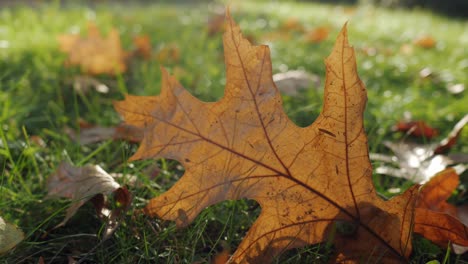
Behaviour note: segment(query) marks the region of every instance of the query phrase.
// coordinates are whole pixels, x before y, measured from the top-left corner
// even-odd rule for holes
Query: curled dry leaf
[[[407,179],[417,183],[425,183],[437,173],[442,171],[450,165],[458,163],[468,163],[467,156],[454,154],[444,155],[442,153],[446,152],[456,144],[459,135],[468,121],[468,115],[465,115],[454,127],[447,137],[438,143],[426,144],[421,144],[403,141],[399,142],[392,142],[387,141],[383,144],[394,152],[394,156],[390,156],[382,154],[370,154],[371,160],[381,161],[387,163],[376,168],[376,173]]]
[[[66,129],[66,132],[70,137],[73,141],[78,142],[83,145],[95,143],[111,139],[116,140],[125,140],[129,142],[136,143],[141,141],[143,137],[143,134],[141,130],[135,127],[125,124],[121,124],[114,127],[106,127],[90,125],[91,126],[81,127],[79,133],[71,129]]]
[[[434,150],[435,155],[436,154],[440,154],[446,152],[455,145],[461,132],[465,126],[468,122],[468,114],[466,114],[454,127],[447,137],[445,138],[438,144]]]
[[[47,197],[64,197],[72,200],[72,204],[67,210],[65,218],[57,227],[63,226],[76,212],[83,204],[98,194],[109,194],[120,188],[120,185],[106,172],[99,166],[95,165],[89,165],[82,167],[76,167],[64,162],[62,162],[57,169],[57,171],[49,177],[47,185],[48,193]]]
[[[22,231],[14,225],[5,221],[1,216],[0,219],[0,255],[1,255],[7,252],[13,248],[24,239],[24,235]]]
[[[326,241],[335,224],[353,226],[351,232],[337,234],[336,251],[340,258],[356,262],[363,258],[370,262],[404,262],[411,252],[411,220],[416,188],[412,188],[388,201],[383,201],[377,194],[372,182],[372,170],[368,155],[367,139],[363,126],[363,113],[367,97],[365,88],[357,74],[354,51],[348,44],[346,26],[340,33],[331,54],[326,60],[326,78],[323,110],[317,119],[310,127],[300,128],[290,121],[282,108],[282,99],[273,81],[269,48],[265,46],[254,46],[242,36],[239,28],[228,14],[226,31],[223,38],[227,80],[224,97],[219,102],[205,103],[195,98],[162,68],[162,86],[160,96],[126,96],[125,100],[114,104],[127,123],[144,130],[144,138],[131,160],[164,157],[179,160],[185,168],[185,174],[169,191],[151,200],[145,209],[146,214],[177,222],[178,227],[188,226],[206,206],[226,200],[247,198],[256,200],[261,206],[261,213],[229,260],[230,263],[266,263],[285,250]]]
[[[83,37],[77,34],[65,34],[58,37],[58,41],[60,46],[60,50],[68,54],[67,65],[80,66],[82,71],[85,73],[94,75],[101,74],[119,74],[126,71],[126,60],[129,54],[122,49],[120,39],[119,33],[116,29],[112,29],[106,39],[102,36],[95,24],[89,22],[88,29],[88,37]]]
[[[468,251],[468,219],[463,215],[464,211],[451,204],[447,203],[447,200],[459,184],[459,175],[455,169],[451,168],[439,173],[423,186],[419,196],[415,213],[415,220],[414,231],[420,234],[445,249],[450,241],[454,250],[458,255]]]
[[[404,141],[395,143],[395,142],[384,141],[384,145],[394,152],[394,156],[390,156],[377,154],[378,155],[372,154],[370,159],[390,162],[397,166],[382,165],[376,168],[376,173],[388,175],[400,178],[404,178],[417,183],[424,183],[426,182],[437,173],[443,170],[454,162],[449,157],[442,155],[434,155],[434,144],[423,145]],[[387,158],[387,160],[383,160],[383,156]]]

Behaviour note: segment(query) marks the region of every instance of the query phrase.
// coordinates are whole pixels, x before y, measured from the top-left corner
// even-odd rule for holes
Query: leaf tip
[[[228,19],[228,20],[232,18],[231,15],[230,9],[231,9],[229,4],[226,8],[226,13],[225,11],[226,15],[226,19]]]
[[[348,36],[347,38],[348,32],[348,28],[347,30],[348,24],[349,21],[346,21],[343,26],[340,32],[339,36],[343,36],[344,40],[343,42],[347,45],[349,45],[348,40]]]

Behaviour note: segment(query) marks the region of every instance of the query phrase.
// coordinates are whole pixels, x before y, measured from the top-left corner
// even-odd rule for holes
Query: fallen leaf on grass
[[[418,199],[415,220],[415,224],[414,228],[415,232],[420,234],[443,248],[447,248],[448,243],[452,242],[452,247],[455,253],[462,254],[468,250],[468,218],[464,215],[462,210],[451,204],[447,203],[447,199],[451,196],[454,191],[459,184],[459,175],[455,169],[451,168],[443,171],[437,174],[423,186]],[[443,225],[444,229],[438,228]],[[437,228],[434,228],[435,221]]]
[[[417,46],[428,49],[434,48],[435,47],[437,43],[435,39],[431,36],[427,35],[423,36],[422,36],[414,40],[414,44]]]
[[[442,155],[442,153],[447,152],[450,148],[454,146],[461,131],[468,121],[468,115],[465,115],[454,127],[447,137],[438,143],[420,144],[406,141],[396,142],[385,141],[384,145],[394,152],[394,156],[382,154],[376,154],[372,153],[370,156],[372,160],[381,161],[385,163],[376,168],[376,173],[407,179],[417,183],[425,183],[436,174],[449,166],[458,163],[464,163],[468,162],[467,157],[454,154]]]
[[[438,130],[428,125],[425,121],[420,120],[418,121],[400,121],[395,125],[394,130],[396,131],[405,133],[412,136],[419,137],[425,137],[423,138],[431,139],[439,135],[439,134]]]
[[[325,26],[321,26],[314,29],[313,30],[306,33],[305,36],[306,41],[313,43],[318,43],[323,41],[327,39],[330,31],[330,28]]]
[[[390,156],[391,162],[394,162],[397,167],[393,167],[385,165],[380,166],[376,168],[376,172],[380,174],[384,174],[400,178],[404,178],[417,183],[424,183],[437,173],[443,170],[448,166],[453,164],[453,162],[449,157],[442,155],[434,155],[433,148],[434,150],[434,145],[424,145],[402,141],[397,143],[386,141],[385,140],[384,145],[391,150],[395,156]],[[379,160],[376,155],[371,155],[371,159]]]
[[[273,80],[277,88],[283,93],[290,96],[297,96],[301,90],[304,90],[312,86],[318,88],[320,84],[320,78],[316,75],[310,74],[304,71],[296,70],[294,71],[289,71],[282,73],[278,73],[273,75]]]
[[[127,68],[126,61],[128,53],[122,49],[120,39],[119,33],[116,29],[112,29],[107,37],[107,38],[102,37],[100,32],[94,23],[88,23],[88,37],[83,37],[77,34],[65,34],[58,37],[59,44],[62,51],[68,54],[67,65],[76,66],[80,66],[82,71],[85,73],[94,75],[101,74],[109,74],[113,75],[125,72]]]
[[[144,139],[131,160],[164,157],[179,160],[185,168],[185,174],[169,191],[151,200],[145,209],[146,214],[175,222],[180,227],[187,226],[207,206],[226,200],[247,198],[256,200],[262,208],[260,215],[229,260],[230,263],[266,263],[285,250],[326,241],[334,225],[351,226],[350,232],[336,234],[336,253],[342,258],[354,263],[364,259],[370,262],[401,262],[406,260],[411,251],[411,226],[416,186],[388,201],[383,201],[377,194],[372,182],[372,170],[368,155],[367,139],[363,126],[363,112],[367,98],[365,88],[357,74],[354,51],[348,44],[346,26],[340,33],[331,54],[326,60],[326,77],[323,111],[313,124],[305,128],[297,127],[283,111],[281,97],[272,79],[270,54],[267,46],[252,46],[242,35],[239,28],[228,14],[226,31],[223,38],[227,80],[224,97],[220,101],[212,103],[201,102],[188,93],[177,80],[162,69],[162,87],[160,96],[126,96],[125,100],[114,104],[127,123],[144,130]]]
[[[445,153],[446,152],[455,145],[462,130],[468,122],[468,114],[466,114],[454,127],[447,137],[442,140],[436,147],[434,150],[434,153],[437,154]]]
[[[290,32],[292,31],[303,32],[305,31],[305,29],[303,25],[300,21],[300,20],[294,17],[291,17],[282,22],[280,30]],[[223,19],[224,21],[224,17],[223,15]]]
[[[115,193],[117,189],[122,189],[120,185],[106,172],[99,166],[95,165],[89,165],[82,167],[75,167],[63,161],[58,167],[56,172],[49,177],[47,185],[48,193],[47,197],[64,197],[72,200],[71,206],[67,210],[64,220],[56,226],[56,228],[65,225],[66,223],[76,212],[83,204],[97,195]],[[100,214],[106,215],[104,208],[100,208]]]
[[[129,142],[136,143],[141,141],[143,137],[142,131],[135,127],[124,124],[120,124],[114,127],[105,127],[92,125],[90,126],[82,126],[79,133],[69,128],[66,129],[66,132],[70,137],[73,141],[78,142],[82,145],[90,144],[99,142],[111,139],[114,140],[125,140]]]
[[[1,255],[7,252],[13,248],[24,239],[24,235],[22,231],[14,225],[5,221],[1,216],[0,219],[0,255]]]
[[[150,37],[147,35],[140,35],[133,38],[134,47],[135,46],[136,48],[134,52],[134,54],[135,54],[144,58],[145,59],[150,59],[152,55],[152,48],[150,40]]]

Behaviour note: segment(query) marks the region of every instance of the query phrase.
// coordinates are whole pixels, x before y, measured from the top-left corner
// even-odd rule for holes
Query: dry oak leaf
[[[88,37],[82,37],[77,34],[60,35],[58,38],[60,50],[68,54],[67,65],[80,66],[82,71],[91,75],[104,74],[119,74],[126,71],[126,60],[128,56],[128,53],[122,49],[120,39],[119,33],[115,28],[111,29],[107,38],[103,38],[95,24],[89,22],[88,27]]]
[[[272,79],[272,66],[268,46],[254,46],[242,36],[240,29],[228,14],[226,31],[223,37],[227,80],[224,97],[218,102],[202,102],[195,98],[163,69],[161,94],[157,96],[126,96],[125,101],[115,102],[115,107],[128,124],[144,129],[144,139],[131,160],[166,157],[180,161],[186,170],[182,178],[167,192],[151,200],[145,209],[146,214],[177,222],[178,227],[188,226],[205,207],[222,201],[246,198],[256,200],[262,208],[261,213],[230,259],[228,263],[266,263],[285,250],[326,241],[335,224],[355,226],[354,231],[338,238],[337,251],[341,260],[358,262],[362,259],[387,263],[405,261],[411,251],[411,222],[415,188],[386,202],[378,197],[372,182],[372,170],[368,155],[367,139],[363,127],[363,113],[367,97],[365,88],[357,74],[354,51],[348,44],[346,27],[341,31],[331,54],[326,60],[326,81],[323,110],[312,126],[301,128],[290,121],[282,108],[282,99]]]
[[[422,187],[417,203],[417,207],[415,213],[415,218],[414,231],[422,235],[426,238],[432,241],[443,248],[446,248],[449,242],[453,243],[452,247],[455,253],[460,254],[468,251],[468,220],[463,214],[465,209],[459,208],[445,201],[451,196],[453,192],[459,184],[459,176],[456,168],[450,168],[441,172],[436,175]]]

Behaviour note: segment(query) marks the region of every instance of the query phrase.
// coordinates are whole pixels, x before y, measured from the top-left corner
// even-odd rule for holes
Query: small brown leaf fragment
[[[211,264],[223,264],[228,263],[228,261],[230,257],[230,253],[228,249],[223,249],[222,251],[215,255],[211,261]]]
[[[172,76],[163,68],[161,94],[157,96],[126,96],[125,101],[115,102],[115,108],[123,117],[126,123],[143,130],[144,136],[139,148],[130,160],[164,157],[177,160],[185,167],[185,173],[175,185],[160,196],[153,198],[145,208],[146,214],[175,222],[180,227],[189,225],[203,209],[218,202],[245,198],[255,200],[260,204],[261,213],[229,260],[229,263],[266,263],[285,250],[323,242],[329,237],[330,227],[337,222],[351,223],[356,229],[346,237],[354,244],[353,252],[337,240],[336,251],[355,264],[362,258],[374,264],[383,258],[388,262],[405,262],[411,251],[411,233],[412,213],[416,196],[414,187],[388,201],[382,200],[376,193],[372,180],[372,169],[368,155],[367,139],[363,126],[363,113],[367,99],[365,87],[357,74],[354,49],[348,44],[346,25],[341,31],[330,55],[326,60],[326,77],[323,110],[313,124],[304,128],[296,126],[287,116],[283,109],[281,96],[273,81],[269,48],[265,46],[254,46],[242,36],[240,29],[228,14],[226,31],[223,37],[226,72],[225,95],[220,101],[207,103],[196,99]],[[373,248],[361,240],[372,241]]]
[[[132,143],[136,143],[141,141],[143,137],[142,131],[135,127],[128,125],[124,124],[120,124],[114,127],[108,127],[96,126],[92,124],[88,124],[85,126],[81,126],[79,133],[67,128],[66,132],[70,137],[73,140],[83,145],[91,144],[111,139],[116,140],[124,140]]]
[[[284,31],[290,32],[291,31],[304,32],[305,30],[304,26],[303,25],[299,19],[294,17],[288,17],[281,25],[281,30]],[[224,17],[223,18],[224,20]]]
[[[119,32],[115,29],[111,29],[107,37],[108,38],[103,38],[99,30],[94,23],[89,23],[88,28],[88,37],[82,37],[76,34],[65,34],[58,37],[58,41],[60,46],[60,50],[68,54],[67,65],[74,66],[80,66],[81,70],[85,73],[93,75],[102,74],[110,74],[112,75],[119,74],[126,71],[126,60],[129,54],[122,49],[120,39]]]
[[[64,197],[72,200],[72,204],[67,210],[65,218],[57,227],[63,226],[76,212],[83,204],[98,194],[108,194],[113,192],[121,186],[106,172],[99,166],[95,165],[89,165],[82,167],[75,167],[63,161],[58,167],[56,172],[50,176],[49,176],[47,185],[48,193],[47,197]]]
[[[152,55],[152,48],[150,38],[148,35],[141,35],[134,37],[133,40],[134,45],[136,48],[134,52],[135,54],[144,58],[145,59],[150,59]]]
[[[393,129],[399,132],[407,133],[409,135],[417,137],[423,137],[429,139],[431,139],[439,135],[439,134],[438,130],[428,125],[425,121],[420,120],[418,121],[408,121],[410,122],[402,121],[398,122]]]
[[[102,233],[102,240],[106,240],[111,237],[116,230],[119,226],[121,222],[121,218],[124,212],[128,210],[131,204],[132,198],[130,193],[127,188],[121,187],[116,189],[113,193],[114,199],[114,204],[110,204],[110,202],[107,197],[101,194],[95,195],[91,200],[95,208],[98,215],[106,224]]]

